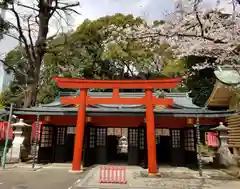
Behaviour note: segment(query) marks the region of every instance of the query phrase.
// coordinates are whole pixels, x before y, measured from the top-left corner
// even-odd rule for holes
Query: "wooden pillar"
[[[156,153],[156,148],[155,131],[155,127],[154,114],[152,100],[152,90],[150,89],[146,89],[145,91],[146,101],[146,113],[147,139],[148,158],[148,169],[149,173],[154,174],[158,172],[157,168]]]
[[[82,159],[82,152],[84,135],[84,131],[86,120],[86,103],[87,93],[87,89],[81,89],[80,92],[80,100],[78,110],[77,121],[76,128],[75,141],[74,146],[74,150],[72,166],[72,171],[80,171]]]

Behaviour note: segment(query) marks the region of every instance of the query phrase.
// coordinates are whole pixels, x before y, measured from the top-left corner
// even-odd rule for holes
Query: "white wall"
[[[0,94],[2,91],[3,86],[4,74],[5,74],[4,71],[2,64],[0,62]]]
[[[0,93],[10,85],[13,80],[14,76],[15,75],[11,72],[12,73],[7,73],[4,69],[2,64],[0,64]]]

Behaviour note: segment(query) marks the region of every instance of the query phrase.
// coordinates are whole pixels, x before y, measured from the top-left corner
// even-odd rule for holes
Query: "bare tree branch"
[[[20,62],[15,64],[17,65],[11,68],[6,64],[7,67],[16,73],[17,72],[23,70],[27,75],[26,85],[26,89],[24,95],[24,107],[29,107],[36,104],[36,98],[38,90],[42,61],[44,56],[48,49],[48,45],[51,47],[48,43],[49,40],[54,39],[55,35],[48,38],[47,36],[49,32],[49,23],[52,16],[58,15],[56,20],[59,21],[59,19],[64,17],[58,12],[62,11],[66,14],[70,10],[73,14],[78,12],[73,8],[79,5],[79,3],[70,3],[69,0],[51,0],[34,0],[35,4],[31,5],[15,1],[7,1],[8,6],[4,9],[14,14],[15,20],[12,24],[12,29],[16,30],[16,31],[20,38],[14,37],[20,42],[19,44],[20,48],[23,44],[24,46],[23,51],[20,51],[25,60],[20,60],[25,62]],[[18,12],[18,9],[15,9],[14,5],[16,5],[32,12],[30,17],[28,13],[23,13]],[[37,24],[37,28],[36,41],[34,41],[34,33],[33,29],[36,28],[32,25],[35,23]],[[25,79],[18,75],[18,76],[21,81],[25,81]]]
[[[56,6],[56,9],[61,10],[65,12],[67,11],[70,12],[74,12],[75,14],[82,15],[77,11],[72,8],[79,6],[81,4],[78,2],[70,4],[66,3],[60,3],[66,5],[64,6]]]
[[[0,59],[0,61],[3,65],[7,67],[7,69],[12,70],[16,75],[16,73],[21,75],[26,76],[26,74],[16,69],[12,66],[5,62],[4,60]]]
[[[57,7],[62,10],[67,10],[68,8],[72,8],[80,5],[80,3],[78,2],[70,4],[65,4],[65,6],[61,7]]]
[[[0,62],[9,69],[13,71],[14,73],[17,72],[15,68],[14,67],[7,64],[4,60],[0,59]]]
[[[36,59],[36,57],[34,51],[34,46],[32,37],[31,32],[30,20],[32,16],[31,14],[27,19],[28,29],[28,37],[30,42],[30,46],[32,53],[34,59]]]
[[[31,10],[36,11],[38,12],[39,10],[33,7],[32,7],[25,5],[24,5],[19,2],[16,4],[21,7],[26,8]]]
[[[164,34],[160,32],[154,32],[156,33],[147,34],[135,37],[132,38],[135,39],[133,38],[138,39],[151,38],[155,38],[159,36],[169,38],[176,36],[181,37],[196,38],[202,38],[206,40],[214,42],[215,43],[224,44],[228,43],[220,39],[215,39],[213,38],[200,35],[191,34],[175,33],[170,35]]]
[[[196,18],[200,27],[201,33],[201,37],[204,37],[204,30],[203,25],[200,19],[198,10],[198,6],[202,0],[195,0],[194,5],[194,10]]]
[[[31,54],[28,47],[28,43],[26,38],[23,32],[23,30],[21,24],[20,18],[18,13],[16,11],[14,7],[14,3],[12,6],[12,8],[8,9],[13,12],[17,22],[17,26],[19,34],[19,38],[22,39],[25,47],[25,52],[26,50],[27,55],[29,58],[29,60],[30,60]],[[28,61],[30,62],[28,63],[32,64],[32,61]]]

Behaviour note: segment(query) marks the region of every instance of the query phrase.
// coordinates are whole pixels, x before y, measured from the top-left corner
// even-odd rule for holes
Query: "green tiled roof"
[[[9,113],[4,110],[6,109],[0,109],[0,119],[8,114]]]
[[[192,103],[192,99],[189,97],[188,97],[187,93],[165,93],[164,97],[167,98],[172,98],[174,102],[173,107],[176,108],[185,108],[194,109],[198,109],[201,108]],[[146,106],[142,105],[132,105],[114,104],[99,104],[97,105],[93,105],[99,108],[143,108]],[[98,97],[102,98],[111,97],[113,93],[109,92],[89,92],[88,95],[92,97]],[[144,96],[144,93],[138,93],[120,93],[120,96],[123,98],[140,98]],[[52,103],[43,105],[41,106],[46,107],[63,107],[67,105],[65,105],[60,103],[59,98],[58,96]],[[62,95],[60,96],[75,96],[78,94],[74,93],[66,93]],[[156,96],[157,96],[157,94],[153,94]]]
[[[225,70],[220,70],[220,71],[218,70],[214,72],[215,75],[218,80],[227,85],[235,85],[240,83],[240,74],[235,70],[231,69],[227,69]]]

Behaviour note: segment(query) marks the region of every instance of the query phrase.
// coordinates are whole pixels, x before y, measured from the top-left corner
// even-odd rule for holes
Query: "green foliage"
[[[105,52],[103,45],[104,41],[109,37],[108,33],[105,33],[106,27],[113,24],[119,27],[123,27],[127,25],[138,25],[144,22],[139,18],[135,18],[131,15],[115,14],[117,15],[103,17],[93,21],[86,20],[79,26],[75,32],[70,33],[59,36],[50,42],[48,51],[45,55],[44,60],[44,68],[41,74],[41,80],[42,80],[38,94],[38,103],[46,103],[52,101],[59,89],[57,88],[52,80],[52,76],[57,75],[67,77],[79,77],[101,79],[113,79],[123,77],[123,69],[122,71],[124,61],[131,61],[136,59],[140,56],[147,56],[144,50],[138,51],[134,48],[137,46],[130,45],[124,49],[119,46],[113,46],[109,51]],[[116,65],[113,61],[119,60]],[[123,56],[125,52],[126,56]],[[134,58],[130,58],[131,55]]]
[[[214,150],[210,147],[202,143],[200,143],[200,150],[203,155],[212,156],[214,155]]]
[[[153,26],[156,26],[161,25],[166,23],[166,21],[162,20],[156,20],[153,22]]]
[[[188,75],[186,80],[185,83],[188,88],[190,92],[189,96],[193,98],[193,103],[199,106],[204,106],[209,97],[210,96],[216,80],[214,73],[214,69],[213,64],[216,60],[214,58],[204,57],[199,57],[193,56],[185,58]],[[205,61],[209,62],[210,66],[204,69],[196,70],[195,70],[191,67],[199,63],[205,62]]]
[[[114,25],[118,28],[122,27],[137,26],[145,22],[140,18],[135,18],[131,15],[115,14],[117,15],[103,17],[93,21],[86,20],[78,27],[76,31],[65,34],[61,34],[54,39],[48,42],[48,48],[44,58],[44,66],[41,71],[37,100],[38,103],[48,103],[54,100],[60,90],[52,79],[53,76],[94,78],[97,79],[126,79],[131,77],[145,79],[160,77],[175,77],[184,75],[192,65],[189,64],[196,60],[178,60],[174,59],[173,54],[168,44],[164,44],[144,46],[139,42],[128,39],[124,42],[112,43],[105,43],[109,38],[113,38],[117,39],[120,35],[124,35],[124,33],[117,32],[113,33],[106,30],[110,25]],[[21,106],[26,84],[31,84],[31,80],[27,76],[26,60],[24,58],[24,52],[21,48],[17,48],[7,54],[5,61],[17,71],[16,79],[4,96],[3,100],[4,104],[8,104],[13,101],[17,102],[18,106]],[[177,92],[187,92],[189,86],[192,91],[193,95],[198,94],[199,89],[194,86],[200,77],[195,77],[184,83],[172,91]],[[148,74],[143,75],[136,76],[131,67],[132,65],[141,73],[144,72]],[[131,75],[125,73],[124,67],[127,67]],[[157,21],[153,24],[163,24],[163,21]],[[161,60],[157,59],[156,56],[161,58]]]

